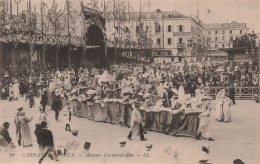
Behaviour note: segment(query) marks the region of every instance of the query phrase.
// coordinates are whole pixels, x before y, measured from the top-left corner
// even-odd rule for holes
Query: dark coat
[[[62,107],[62,103],[60,99],[58,98],[56,98],[53,102],[52,106],[52,110],[57,111],[55,112],[61,111]]]
[[[41,100],[40,104],[45,105],[46,105],[48,101],[48,97],[47,94],[42,94]]]
[[[8,131],[6,128],[0,127],[0,135],[2,135],[5,140],[9,143],[13,140],[11,139]]]
[[[37,142],[42,150],[47,146],[50,147],[54,147],[54,145],[53,136],[51,131],[47,129],[43,129],[39,130],[36,134],[37,138]]]

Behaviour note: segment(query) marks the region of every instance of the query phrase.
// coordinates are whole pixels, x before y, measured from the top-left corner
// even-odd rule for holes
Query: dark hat
[[[153,143],[149,143],[146,145],[147,151],[151,151],[153,145],[151,144]]]
[[[4,122],[3,125],[3,127],[6,127],[10,125],[10,123],[8,122]]]
[[[205,146],[203,146],[202,149],[202,151],[207,152],[205,153],[209,154],[209,149]]]
[[[23,107],[21,107],[16,110],[21,111],[23,110]]]
[[[244,162],[240,159],[235,159],[233,162],[233,164],[244,164]]]
[[[79,131],[77,130],[72,130],[71,132],[73,135],[77,135]]]
[[[87,142],[85,142],[84,147],[84,149],[90,149],[91,143]]]
[[[44,128],[47,126],[47,122],[46,121],[42,121],[41,123],[41,127]]]
[[[126,144],[126,140],[124,138],[120,138],[119,143],[122,144]]]

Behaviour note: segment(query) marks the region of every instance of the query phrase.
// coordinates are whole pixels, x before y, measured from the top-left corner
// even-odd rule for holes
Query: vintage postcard
[[[64,164],[105,163],[156,164],[260,164],[260,48],[260,0],[88,0],[0,0],[0,164]]]

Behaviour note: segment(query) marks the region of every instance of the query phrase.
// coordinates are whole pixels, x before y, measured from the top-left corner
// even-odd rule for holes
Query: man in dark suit
[[[235,90],[234,85],[231,85],[230,89],[229,90],[229,97],[232,101],[234,106],[235,102]]]
[[[47,129],[47,122],[43,121],[42,123],[41,121],[41,131],[40,129],[37,133],[36,131],[37,141],[37,142],[39,145],[39,150],[42,152],[48,149],[45,148],[54,147],[54,145],[53,136],[51,131]]]
[[[43,91],[45,92],[42,94],[40,103],[42,106],[43,108],[42,109],[45,113],[45,109],[48,101],[47,91]]]
[[[56,121],[58,121],[59,113],[62,109],[62,103],[60,99],[60,98],[59,94],[58,96],[56,96],[55,100],[53,102],[52,106],[52,110],[56,111],[55,112],[55,117]]]

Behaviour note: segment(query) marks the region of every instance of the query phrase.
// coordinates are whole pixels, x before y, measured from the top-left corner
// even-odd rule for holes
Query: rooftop
[[[213,30],[214,29],[222,29],[233,28],[231,29],[238,28],[247,28],[246,25],[246,23],[239,23],[235,21],[230,22],[232,23],[218,23],[204,24],[204,27],[207,29]]]

